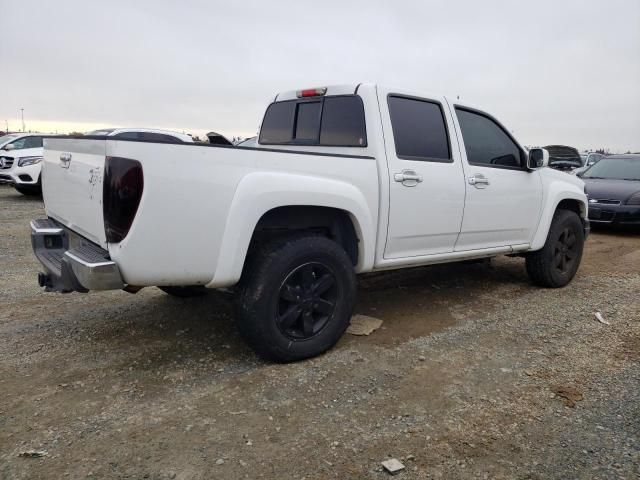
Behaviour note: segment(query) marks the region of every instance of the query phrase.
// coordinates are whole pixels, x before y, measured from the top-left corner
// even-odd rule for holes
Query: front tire
[[[343,248],[328,238],[317,236],[301,236],[277,240],[269,243],[248,258],[236,297],[237,322],[240,333],[250,346],[262,357],[276,362],[289,362],[317,356],[334,346],[349,325],[356,298],[356,279],[352,263]]]
[[[554,215],[544,247],[540,250],[527,255],[526,260],[527,273],[534,284],[550,288],[557,288],[566,286],[574,277],[580,264],[584,245],[584,232],[582,223],[579,217],[575,212],[567,210],[557,210]]]

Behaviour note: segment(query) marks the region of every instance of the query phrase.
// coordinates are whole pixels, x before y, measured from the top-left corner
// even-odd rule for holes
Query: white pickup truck
[[[45,268],[38,280],[47,291],[61,292],[118,289],[134,292],[145,286],[156,286],[173,295],[192,296],[208,288],[233,287],[240,333],[260,355],[276,361],[291,361],[317,355],[333,346],[348,327],[356,295],[356,274],[375,271],[516,254],[524,257],[529,275],[536,285],[561,288],[572,279],[578,268],[589,227],[583,181],[546,167],[549,153],[536,147],[527,153],[503,125],[487,113],[446,98],[361,83],[278,93],[266,111],[255,147],[163,143],[105,137],[45,138],[43,177],[46,218],[32,221],[32,242],[36,256]]]

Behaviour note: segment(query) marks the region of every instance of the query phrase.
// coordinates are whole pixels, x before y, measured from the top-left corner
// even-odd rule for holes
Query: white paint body
[[[127,284],[139,286],[202,284],[213,288],[234,285],[239,279],[253,231],[261,217],[273,208],[296,205],[333,207],[348,212],[359,240],[356,272],[364,272],[479,258],[542,248],[557,204],[567,198],[580,203],[581,216],[586,219],[587,203],[581,179],[545,168],[534,170],[511,170],[472,166],[467,162],[464,143],[452,104],[447,98],[362,84],[356,89],[364,104],[367,133],[367,147],[317,147],[287,146],[248,148],[229,148],[188,144],[177,145],[111,140],[45,139],[44,194],[46,213],[109,251]],[[453,163],[433,163],[402,160],[396,157],[386,98],[387,93],[405,94],[437,101],[442,104],[450,137]],[[129,233],[121,243],[106,244],[102,210],[102,176],[105,155],[139,160],[144,170],[144,187],[141,202]],[[412,188],[395,181],[392,175],[407,169],[416,170],[425,180]],[[468,177],[481,172],[490,180],[490,185],[480,190],[468,183]],[[327,95],[353,94],[357,85],[328,87]],[[60,154],[70,152],[74,155],[69,168],[60,168]],[[277,101],[295,98],[295,91],[277,95]],[[317,157],[308,152],[331,154]]]

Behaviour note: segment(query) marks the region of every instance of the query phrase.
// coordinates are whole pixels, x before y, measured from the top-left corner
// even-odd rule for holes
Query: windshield
[[[590,168],[583,174],[583,178],[619,179],[620,180],[636,180],[640,181],[640,157],[638,158],[604,158]]]
[[[16,135],[6,135],[1,137],[0,138],[0,146],[2,146],[14,140],[20,136]]]

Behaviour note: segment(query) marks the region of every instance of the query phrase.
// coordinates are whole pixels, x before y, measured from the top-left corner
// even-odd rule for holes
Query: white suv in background
[[[0,137],[0,183],[7,183],[13,185],[18,192],[27,195],[36,195],[41,193],[41,164],[43,153],[43,134],[37,133],[16,133]]]
[[[97,130],[87,133],[88,136],[104,136],[129,140],[138,140],[168,143],[193,143],[192,137],[188,135],[167,130],[138,128],[107,128]]]

